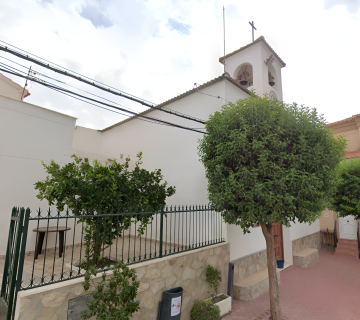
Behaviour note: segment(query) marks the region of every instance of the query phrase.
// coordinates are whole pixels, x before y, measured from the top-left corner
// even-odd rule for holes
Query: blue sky
[[[96,0],[92,1],[44,0],[1,0],[0,5],[0,40],[4,41],[70,69],[125,91],[156,103],[160,103],[193,88],[195,83],[204,83],[222,74],[223,67],[217,60],[223,54],[222,5],[226,7],[226,53],[230,52],[251,42],[251,29],[248,22],[255,21],[256,37],[263,35],[269,43],[287,64],[282,73],[284,101],[295,102],[317,108],[329,122],[336,121],[360,113],[360,104],[358,99],[360,67],[359,62],[360,0],[247,1],[149,0]],[[100,129],[117,122],[123,117],[72,99],[32,83],[29,89],[31,95],[25,101],[78,117],[77,125]],[[72,85],[106,97],[138,111],[145,110],[140,106],[96,90],[33,65],[34,69]],[[29,67],[29,62],[17,60],[12,56],[1,53],[0,55],[12,59]],[[25,81],[11,77],[23,86]]]

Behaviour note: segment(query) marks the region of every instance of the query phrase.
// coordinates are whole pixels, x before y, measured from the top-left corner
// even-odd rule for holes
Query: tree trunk
[[[265,223],[261,222],[260,224],[266,241],[267,255],[268,266],[269,284],[270,302],[271,320],[280,320],[282,319],[280,303],[280,297],[278,281],[276,273],[276,260],[274,248],[273,227]]]

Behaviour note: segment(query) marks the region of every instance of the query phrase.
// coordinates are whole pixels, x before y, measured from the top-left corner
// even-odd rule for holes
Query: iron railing
[[[29,228],[34,230],[24,237],[28,251],[22,250],[20,254],[20,259],[23,263],[24,275],[18,290],[25,290],[84,276],[89,266],[96,265],[99,272],[112,269],[117,261],[122,261],[128,265],[179,253],[224,242],[223,233],[223,221],[220,214],[208,206],[178,206],[162,207],[157,210],[114,210],[80,211],[72,212],[68,210],[62,212],[49,210],[44,213],[39,209],[36,214],[29,217]]]
[[[24,255],[20,253],[25,252],[26,241],[30,211],[28,208],[27,210],[14,207],[11,215],[8,239],[7,248],[1,286],[1,299],[4,305],[7,309],[6,316],[6,320],[11,320],[14,316],[17,293],[19,291],[22,280],[24,260]]]

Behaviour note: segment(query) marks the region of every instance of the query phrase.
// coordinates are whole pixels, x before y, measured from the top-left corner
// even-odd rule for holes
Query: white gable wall
[[[138,119],[134,119],[103,132],[103,148],[102,153],[116,153],[118,159],[120,154],[124,154],[123,163],[129,155],[133,164],[136,159],[136,155],[139,151],[143,151],[143,167],[149,170],[160,168],[166,181],[177,189],[176,194],[167,200],[167,204],[208,204],[207,185],[204,167],[199,161],[199,157],[197,153],[198,139],[202,138],[203,134],[176,128],[151,123]],[[217,99],[216,96],[224,97],[228,100],[230,99],[234,102],[238,99],[247,97],[246,93],[236,88],[225,80],[200,91],[216,97],[212,97],[199,93],[194,93],[182,99],[169,104],[166,108],[185,113],[204,120],[208,119],[209,115],[219,110],[227,102],[223,99]],[[197,128],[204,128],[203,124],[187,120],[156,110],[146,114],[146,115],[190,127]]]
[[[1,215],[0,236],[0,255],[5,255],[11,212],[13,206],[29,208],[34,211],[40,208],[45,211],[48,207],[47,202],[36,198],[37,192],[34,188],[34,183],[46,178],[46,173],[41,162],[48,164],[53,160],[61,165],[71,162],[70,156],[73,154],[103,161],[108,157],[95,153],[101,141],[98,141],[102,134],[98,131],[79,127],[75,131],[76,118],[21,101],[0,96],[0,211]],[[37,226],[30,222],[27,250],[34,250],[36,234],[31,230]],[[49,247],[54,247],[55,233],[49,235]],[[76,147],[81,150],[72,149],[73,137]],[[42,221],[40,226],[46,226],[46,221]],[[71,230],[67,236],[73,235]],[[51,221],[50,225],[55,222]]]
[[[70,161],[69,153],[71,149],[72,137],[76,119],[72,117],[30,104],[0,96],[0,208],[1,212],[0,241],[0,255],[5,255],[11,211],[14,206],[36,209],[40,207],[44,208],[48,207],[46,202],[42,202],[36,198],[37,192],[34,188],[34,183],[46,177],[41,161],[48,163],[52,159],[61,164],[65,164]],[[34,250],[35,242],[35,234],[31,231],[35,226],[30,225],[28,250]]]

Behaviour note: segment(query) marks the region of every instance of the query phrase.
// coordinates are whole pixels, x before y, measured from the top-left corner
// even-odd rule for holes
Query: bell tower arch
[[[256,94],[262,96],[266,94],[279,100],[283,100],[282,92],[281,69],[286,66],[286,65],[265,40],[264,36],[261,36],[253,42],[219,59],[220,63],[225,64],[225,71],[229,73],[234,80],[245,88],[250,89],[254,89]]]

